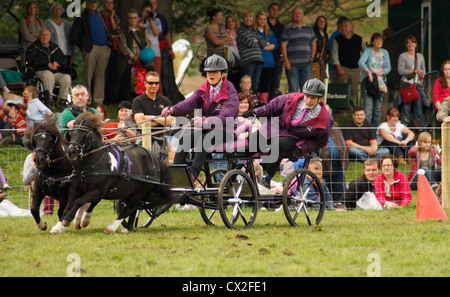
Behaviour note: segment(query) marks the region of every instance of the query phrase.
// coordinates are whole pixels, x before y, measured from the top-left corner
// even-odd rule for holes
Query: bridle
[[[51,150],[48,150],[44,148],[38,147],[40,148],[35,148],[33,143],[33,151],[35,155],[40,152],[44,154],[46,163],[49,168],[53,162],[54,163],[60,160],[62,158],[58,158],[54,160],[51,159],[51,155],[53,154],[54,150],[55,149],[58,142],[58,137],[53,134],[49,132],[44,130],[40,130],[35,134],[33,136],[33,142],[35,137],[43,137],[50,136],[55,137],[54,142],[49,146]]]

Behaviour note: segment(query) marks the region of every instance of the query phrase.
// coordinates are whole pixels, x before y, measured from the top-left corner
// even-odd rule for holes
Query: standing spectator
[[[434,101],[435,110],[439,110],[445,98],[450,97],[450,60],[447,60],[442,63],[441,68],[441,74],[440,78],[435,81],[433,88],[433,103]]]
[[[353,33],[354,26],[350,20],[347,20],[342,23],[342,34],[338,36],[334,39],[331,54],[332,63],[336,66],[337,76],[337,83],[344,84],[351,84],[351,99],[354,104],[357,104],[359,81],[361,73],[358,64],[361,54],[366,48],[365,44],[360,36]]]
[[[137,94],[131,93],[131,70],[133,66],[139,59],[139,54],[142,49],[151,47],[151,42],[144,28],[139,26],[139,22],[138,11],[134,9],[130,9],[128,12],[128,26],[120,33],[119,44],[120,51],[117,72],[117,79],[114,88],[114,93],[119,95],[122,100],[127,100],[131,102],[136,95]]]
[[[107,104],[114,102],[113,97],[113,89],[116,81],[117,73],[117,69],[119,57],[119,38],[121,30],[120,23],[120,17],[116,13],[114,7],[114,0],[103,0],[103,10],[101,13],[104,20],[107,26],[113,42],[107,67],[105,71],[105,83],[104,102]]]
[[[287,27],[283,32],[281,42],[281,52],[283,57],[289,85],[289,92],[297,92],[299,88],[303,87],[307,80],[311,79],[311,62],[316,53],[316,38],[313,29],[308,25],[304,24],[303,20],[304,16],[303,10],[299,8],[294,8],[292,15],[293,24]]]
[[[44,120],[53,116],[53,112],[46,106],[42,103],[38,97],[38,92],[36,87],[32,86],[28,86],[24,89],[23,96],[28,102],[28,107],[26,116],[26,120],[27,126],[30,126],[37,122],[45,121]]]
[[[404,174],[396,170],[398,166],[398,162],[395,160],[393,155],[389,154],[390,155],[383,155],[380,160],[382,173],[375,179],[375,194],[377,199],[383,208],[389,209],[403,207],[409,205],[412,199],[408,180]]]
[[[224,45],[232,45],[233,43],[227,34],[225,28],[221,26],[223,19],[223,13],[218,9],[207,10],[207,15],[210,20],[210,24],[206,27],[205,32],[205,38],[207,46],[207,55],[208,57],[214,54],[225,57]]]
[[[35,42],[38,38],[39,33],[43,27],[43,23],[37,16],[38,10],[36,1],[31,1],[26,4],[25,12],[26,10],[26,16],[20,19],[19,24],[19,40],[21,48],[21,53],[20,57],[21,59],[20,64],[23,68],[26,64],[26,50],[31,44]]]
[[[155,17],[157,16],[153,12],[152,4],[148,1],[144,1],[140,23],[140,26],[144,27],[149,38],[151,43],[151,48],[155,54],[153,61],[154,66],[156,71],[161,78],[161,70],[162,64],[161,66],[162,61],[161,52],[159,41],[159,36],[162,31],[162,25],[160,19]],[[162,84],[159,84],[158,94],[163,95],[163,91]]]
[[[335,38],[342,34],[342,26],[343,22],[349,20],[346,16],[342,16],[338,18],[337,25],[337,30],[332,33],[329,39],[329,53],[330,57],[328,62],[329,66],[329,70],[330,80],[331,83],[336,83],[337,81],[337,74],[336,67],[332,62],[331,58],[331,54],[333,46],[333,42]]]
[[[371,43],[372,47],[365,50],[358,62],[359,67],[363,70],[360,78],[361,88],[361,96],[363,100],[367,120],[375,127],[379,126],[382,114],[383,92],[381,91],[376,95],[370,95],[367,90],[367,84],[372,82],[380,76],[386,82],[386,76],[391,70],[390,59],[389,54],[386,50],[382,48],[383,42],[382,36],[378,33],[374,33],[371,37]]]
[[[391,65],[391,71],[387,75],[387,81],[388,93],[385,93],[382,108],[382,115],[386,114],[389,104],[389,98],[392,98],[393,103],[397,97],[399,92],[400,80],[400,76],[398,72],[398,59],[400,55],[403,51],[403,46],[398,42],[394,38],[394,34],[392,28],[388,28],[383,31],[383,48],[387,50],[389,54]]]
[[[277,49],[278,45],[277,40],[274,34],[270,29],[267,23],[267,17],[264,11],[260,11],[256,16],[254,27],[260,35],[271,46],[266,46],[266,49],[262,49],[263,60],[263,64],[259,83],[258,90],[258,95],[260,99],[260,102],[266,104],[269,98],[270,83],[272,78],[275,65],[273,50]]]
[[[65,10],[61,4],[55,1],[51,8],[52,16],[45,21],[45,27],[50,31],[51,37],[50,41],[57,45],[61,50],[66,57],[66,65],[71,65],[74,61],[74,48],[72,44],[70,36],[71,30],[72,25],[68,21],[63,19],[62,16]]]
[[[270,84],[269,100],[282,94],[280,90],[280,82],[284,66],[284,62],[281,53],[281,37],[283,32],[285,28],[278,18],[279,14],[280,6],[278,3],[271,3],[268,8],[268,23],[270,30],[274,33],[277,40],[278,47],[273,50],[275,65],[272,78]]]
[[[43,83],[44,89],[49,94],[49,98],[56,107],[65,108],[70,87],[71,87],[71,78],[69,74],[64,73],[65,68],[67,65],[67,60],[65,55],[57,45],[51,42],[51,35],[48,29],[44,28],[40,32],[38,40],[28,47],[26,56],[28,65],[30,65],[34,70]],[[56,100],[52,101],[54,97],[53,92],[56,83],[60,88]]]
[[[411,190],[417,190],[417,186],[418,178],[417,173],[418,169],[423,169],[425,172],[425,176],[433,188],[438,186],[441,181],[441,167],[437,166],[442,164],[442,158],[438,151],[431,147],[431,134],[427,132],[423,132],[418,135],[417,141],[418,146],[414,146],[408,151],[409,159],[411,166],[407,177],[410,182],[410,186]]]
[[[320,69],[317,77],[312,78],[317,78],[323,81],[327,77],[326,70],[325,66],[330,56],[329,51],[329,39],[327,31],[327,20],[325,16],[318,16],[313,28],[317,41],[317,45],[316,54],[312,62],[318,63]]]
[[[91,94],[90,99],[99,104],[103,103],[104,99],[105,81],[105,71],[108,64],[113,41],[109,30],[105,21],[102,16],[97,10],[97,0],[87,0],[85,9],[80,16],[75,18],[72,28],[71,36],[73,44],[79,47],[83,55],[84,61],[84,66],[83,81]]]
[[[352,113],[352,120],[346,123],[343,127],[343,133],[349,156],[352,159],[358,159],[365,160],[369,158],[379,158],[379,156],[390,153],[389,152],[388,148],[378,147],[376,133],[376,129],[370,123],[366,121],[366,114],[363,106],[359,105],[354,107]]]
[[[252,89],[256,94],[258,91],[259,81],[263,63],[262,51],[261,50],[266,48],[267,42],[263,39],[261,37],[253,27],[254,13],[250,10],[245,10],[242,15],[243,21],[237,31],[237,44],[240,56],[240,62],[242,74],[250,76],[252,81]]]
[[[399,57],[398,64],[398,71],[401,76],[401,87],[415,84],[419,95],[419,99],[413,102],[405,104],[402,99],[400,103],[401,109],[401,121],[404,125],[408,125],[411,120],[411,111],[412,111],[416,120],[420,121],[422,127],[426,127],[425,115],[429,107],[428,99],[423,89],[422,84],[426,69],[424,56],[420,53],[416,52],[417,44],[417,39],[411,35],[406,38],[405,43],[407,51],[402,53]],[[399,98],[401,98],[400,94]]]
[[[236,19],[232,16],[228,15],[225,20],[226,26],[226,31],[228,36],[231,40],[233,45],[228,48],[234,47],[232,49],[234,56],[234,64],[229,61],[230,67],[227,78],[231,82],[232,82],[236,89],[238,90],[239,85],[239,81],[242,75],[240,64],[240,58],[238,50],[236,38],[237,38],[237,23]],[[228,53],[227,57],[231,56]],[[229,58],[226,59],[229,60]]]
[[[157,0],[148,0],[151,4],[152,11],[154,15],[155,24],[157,18],[161,24],[161,28],[159,36],[159,42],[161,54],[161,72],[160,77],[164,96],[165,96],[172,100],[173,98],[172,84],[174,83],[173,74],[173,60],[175,59],[175,55],[172,48],[172,38],[166,17],[157,11],[158,9],[158,5]]]
[[[395,108],[391,108],[387,110],[386,119],[387,121],[382,123],[378,128],[377,133],[377,141],[379,146],[384,147],[389,149],[390,153],[395,156],[398,160],[400,164],[406,164],[404,158],[407,152],[412,145],[411,143],[414,139],[414,134],[412,131],[399,121],[400,112]]]
[[[370,192],[375,194],[375,181],[379,173],[379,161],[374,159],[367,159],[364,163],[364,174],[353,181],[349,184],[348,188],[345,192],[341,198],[340,203],[338,203],[338,210],[349,209],[356,209],[356,203],[366,192]]]

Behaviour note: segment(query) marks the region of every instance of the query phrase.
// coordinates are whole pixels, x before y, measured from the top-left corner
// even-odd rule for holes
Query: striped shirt
[[[316,38],[315,34],[313,30],[310,26],[305,24],[301,28],[293,24],[285,29],[281,37],[281,42],[287,44],[287,55],[291,66],[295,67],[299,67],[307,65],[311,62],[311,43],[316,42]]]

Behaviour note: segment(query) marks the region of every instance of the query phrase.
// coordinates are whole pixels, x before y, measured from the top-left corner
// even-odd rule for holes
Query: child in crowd
[[[322,185],[324,189],[326,203],[327,209],[336,209],[334,205],[332,197],[324,179],[322,178],[323,172],[323,168],[321,160],[317,158],[310,159],[310,162],[308,168],[311,171],[322,181]],[[312,201],[318,201],[319,199],[318,188],[315,186],[313,186],[308,193],[307,198]],[[304,190],[310,187],[311,180],[308,175],[303,185]]]
[[[442,164],[442,158],[438,151],[431,147],[431,142],[432,138],[430,133],[426,132],[419,133],[417,140],[417,145],[411,148],[408,152],[408,154],[411,166],[408,175],[408,179],[410,182],[410,190],[417,190],[417,183],[418,179],[417,172],[419,168],[423,169],[425,172],[425,176],[429,182],[433,187],[437,187],[441,179],[441,167],[437,166]]]

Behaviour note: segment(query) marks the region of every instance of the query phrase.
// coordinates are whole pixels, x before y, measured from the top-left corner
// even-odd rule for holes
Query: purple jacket
[[[302,147],[303,153],[309,153],[318,151],[321,148],[327,145],[328,140],[334,121],[332,117],[325,108],[325,104],[321,101],[318,103],[323,107],[320,113],[317,117],[297,126],[291,126],[290,123],[298,103],[303,100],[304,94],[302,93],[288,93],[290,94],[281,95],[273,99],[267,104],[254,110],[258,117],[268,117],[268,131],[270,132],[271,121],[273,117],[279,117],[278,136],[281,137],[292,137],[297,140],[296,145]],[[275,136],[269,134],[268,138]]]
[[[202,109],[202,116],[209,118],[210,117],[214,117],[222,122],[225,129],[226,125],[226,118],[236,118],[238,114],[239,102],[237,92],[234,86],[225,78],[219,92],[212,103],[209,103],[210,85],[208,81],[207,81],[189,97],[183,101],[173,106],[174,112],[172,115],[177,116],[185,116],[191,113],[196,109]]]

